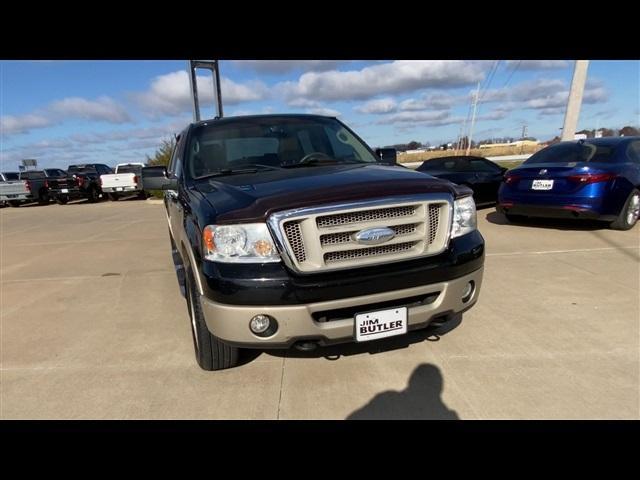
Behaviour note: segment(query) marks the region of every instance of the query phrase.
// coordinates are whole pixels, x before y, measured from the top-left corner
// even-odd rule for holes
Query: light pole
[[[587,72],[589,60],[576,60],[573,75],[564,122],[561,141],[573,140],[577,126],[582,100],[585,85],[587,76]]]

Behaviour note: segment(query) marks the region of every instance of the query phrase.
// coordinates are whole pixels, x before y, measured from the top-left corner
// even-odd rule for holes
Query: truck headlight
[[[454,201],[453,217],[452,221],[451,238],[455,238],[464,235],[473,231],[477,228],[476,207],[472,196],[468,196]]]
[[[263,223],[255,223],[251,224],[231,225],[207,225],[203,231],[203,248],[206,260],[229,263],[236,263],[240,262],[251,263],[276,262],[280,260],[267,226]]]

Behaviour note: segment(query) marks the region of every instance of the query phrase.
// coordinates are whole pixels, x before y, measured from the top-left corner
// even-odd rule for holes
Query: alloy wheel
[[[636,194],[631,199],[627,212],[627,224],[632,225],[637,221],[640,216],[640,195]]]

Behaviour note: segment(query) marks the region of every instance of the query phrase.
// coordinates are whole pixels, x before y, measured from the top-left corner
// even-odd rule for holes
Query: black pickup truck
[[[336,343],[372,341],[428,326],[432,322],[445,324],[476,303],[482,283],[485,242],[476,227],[476,212],[471,190],[382,160],[352,131],[336,118],[308,115],[261,115],[208,120],[190,124],[179,136],[169,166],[143,169],[144,189],[163,190],[173,257],[181,290],[186,297],[197,361],[204,370],[226,369],[237,364],[239,348],[297,348],[307,350]]]
[[[91,164],[71,165],[68,167],[66,177],[61,177],[49,180],[49,194],[58,204],[65,204],[72,200],[85,198],[92,203],[96,202],[101,198],[102,194],[100,183],[100,175],[112,173],[112,169],[105,164]]]

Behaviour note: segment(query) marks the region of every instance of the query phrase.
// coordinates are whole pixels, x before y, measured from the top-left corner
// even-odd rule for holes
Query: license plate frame
[[[354,315],[354,340],[359,343],[397,336],[406,334],[408,330],[408,307],[396,307],[385,309],[361,312]],[[364,332],[361,329],[362,327],[381,326],[380,331]],[[364,324],[365,320],[370,322],[374,320],[378,321],[375,323],[370,323]],[[382,319],[382,323],[378,322]],[[385,330],[385,326],[389,326]],[[398,321],[401,324],[397,325]]]
[[[554,180],[552,179],[534,179],[532,182],[531,188],[532,190],[541,191],[548,191],[553,189],[554,184]]]

